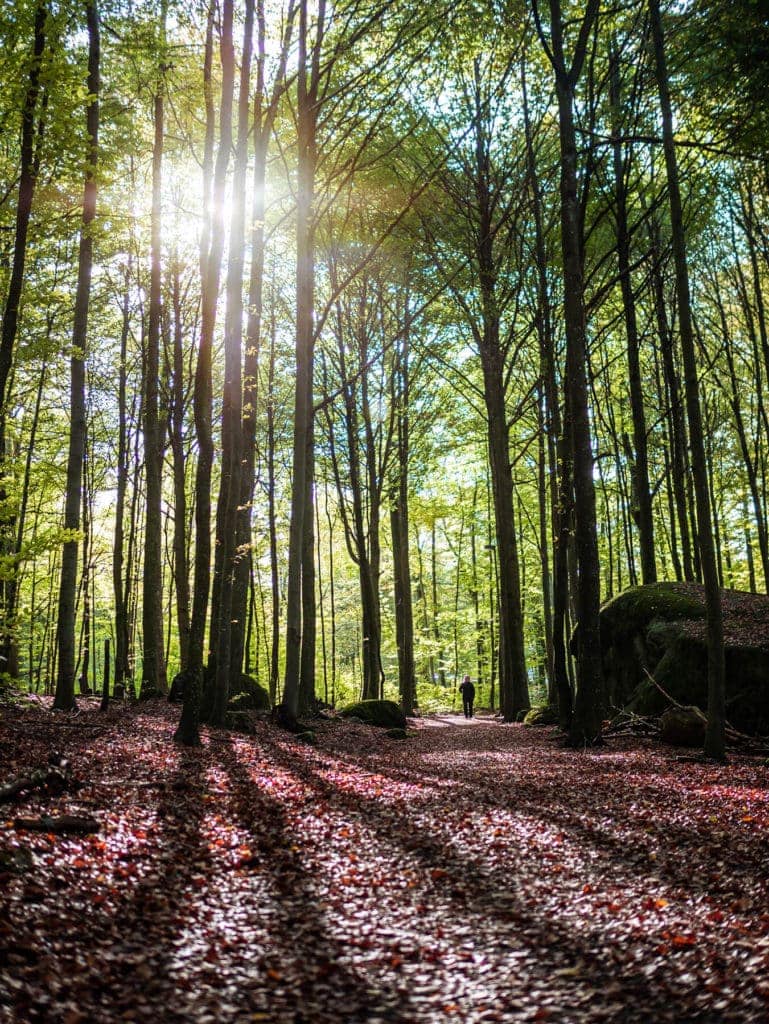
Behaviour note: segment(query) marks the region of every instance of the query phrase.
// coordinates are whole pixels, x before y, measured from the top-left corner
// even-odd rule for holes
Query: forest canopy
[[[396,699],[406,713],[451,703],[465,673],[476,681],[478,700],[512,722],[533,703],[552,705],[574,744],[595,742],[609,708],[602,676],[599,607],[630,586],[673,580],[704,584],[710,681],[707,749],[723,754],[724,679],[720,588],[766,592],[769,570],[767,511],[769,200],[766,105],[769,16],[766,3],[696,0],[692,3],[414,2],[410,0],[214,0],[210,3],[22,0],[0,11],[4,73],[0,87],[0,647],[4,683],[54,695],[56,708],[71,708],[80,694],[162,696],[175,676],[185,701],[176,739],[195,744],[199,721],[225,724],[235,695],[261,687],[289,726],[318,701],[334,706],[362,698]]]

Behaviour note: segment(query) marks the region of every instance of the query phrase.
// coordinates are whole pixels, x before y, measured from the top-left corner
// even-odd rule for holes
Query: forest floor
[[[179,749],[170,740],[179,710],[159,702],[100,714],[96,703],[84,702],[76,714],[52,714],[45,704],[0,709],[0,784],[44,764],[53,749],[68,757],[83,787],[52,798],[33,794],[0,812],[0,959],[0,1021],[57,1024],[128,1022],[264,1022],[272,1024],[426,1024],[437,1022],[758,1022],[769,1020],[769,769],[763,759],[736,755],[726,767],[680,759],[684,752],[625,737],[592,752],[562,749],[555,731],[448,715],[414,721],[414,735],[400,742],[366,726],[333,720],[317,725],[317,746],[305,746],[265,721],[252,737],[207,730],[202,750]],[[99,832],[83,837],[17,829],[13,819],[38,815],[89,815],[99,820]]]

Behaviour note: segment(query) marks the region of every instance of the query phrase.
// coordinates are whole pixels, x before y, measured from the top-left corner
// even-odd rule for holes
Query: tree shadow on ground
[[[432,897],[450,903],[446,916],[457,921],[472,922],[478,936],[493,944],[495,932],[517,941],[535,955],[529,962],[540,976],[551,981],[561,1007],[568,1007],[586,988],[594,994],[596,1015],[602,1002],[616,1000],[619,988],[624,1004],[623,1021],[686,1020],[720,1021],[727,1018],[703,1011],[692,1017],[691,993],[675,983],[675,971],[668,980],[650,979],[644,969],[645,964],[624,959],[613,936],[614,922],[595,920],[592,914],[577,921],[573,913],[564,914],[565,921],[559,921],[553,904],[539,907],[531,888],[531,869],[524,843],[513,853],[516,866],[511,873],[509,855],[504,867],[466,859],[443,838],[425,833],[425,818],[445,807],[446,795],[435,801],[419,801],[418,813],[410,813],[407,803],[399,800],[400,831],[394,828],[391,814],[383,815],[383,798],[368,798],[359,791],[350,793],[319,775],[325,766],[292,756],[279,748],[270,747],[270,755],[315,791],[318,801],[373,832],[385,846],[400,846],[405,854],[422,866],[424,879],[441,878],[439,883],[424,882],[426,905]],[[550,824],[550,807],[541,807],[528,806],[527,812]],[[451,795],[452,803],[458,800],[477,810],[475,794]],[[612,860],[622,863],[627,852],[618,841],[612,852]],[[579,968],[574,980],[565,980],[558,972],[568,971],[574,964]],[[684,870],[676,873],[678,883],[693,883]],[[638,866],[628,862],[626,869],[636,879]],[[586,844],[595,844],[595,836],[579,834]],[[652,877],[649,884],[652,891],[659,885],[657,877]],[[388,772],[380,765],[380,776]]]
[[[268,884],[263,894],[273,905],[267,928],[271,950],[266,962],[255,965],[250,1003],[256,1010],[264,1006],[265,992],[276,1019],[309,1024],[343,1021],[347,1024],[378,1022],[385,1024],[412,1024],[417,1019],[404,987],[377,984],[375,988],[364,972],[345,965],[350,953],[349,944],[330,929],[313,879],[298,844],[302,837],[293,832],[281,803],[254,779],[236,750],[232,738],[223,734],[211,738],[212,753],[229,776],[233,796],[231,807],[241,827],[247,831],[256,853],[248,870],[259,872]],[[257,922],[265,908],[256,904],[250,910]]]
[[[658,823],[653,814],[658,808],[635,802],[630,794],[620,803],[609,803],[606,797],[612,795],[595,784],[600,780],[615,788],[621,783],[642,792],[649,787],[626,779],[628,774],[610,769],[584,786],[574,778],[557,788],[552,786],[552,774],[538,778],[515,777],[515,763],[506,767],[508,777],[504,779],[496,768],[474,766],[471,773],[450,763],[395,766],[382,761],[379,751],[363,756],[347,751],[349,769],[371,771],[399,782],[424,785],[425,778],[444,787],[448,777],[467,802],[468,810],[501,810],[538,819],[555,831],[563,831],[597,852],[609,864],[621,867],[629,879],[647,871],[655,885],[663,884],[726,899],[740,898],[740,875],[754,873],[760,878],[765,870],[765,851],[759,842],[738,852],[729,849],[728,837],[720,836],[711,822],[677,824],[672,820],[671,805],[678,798],[682,813],[685,809],[685,799],[677,797],[661,779],[659,808],[666,807]],[[470,748],[452,744],[452,755],[462,748],[469,754],[489,751],[481,739]],[[687,858],[677,855],[659,859],[655,843],[672,852],[687,850]],[[493,754],[514,755],[521,749],[509,745],[493,749]],[[668,770],[656,766],[648,775],[666,775]],[[728,856],[731,870],[725,873],[720,864]],[[609,815],[611,820],[611,832],[602,823]],[[622,831],[635,833],[631,844]],[[581,758],[580,753],[568,752],[569,759]]]

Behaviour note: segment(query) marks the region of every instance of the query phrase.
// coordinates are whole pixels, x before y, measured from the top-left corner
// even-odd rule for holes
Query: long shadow
[[[449,777],[474,809],[502,809],[540,819],[556,831],[561,830],[597,851],[611,863],[621,866],[634,878],[643,870],[669,885],[729,899],[741,896],[737,875],[754,873],[761,877],[765,867],[765,853],[758,842],[751,849],[741,848],[738,855],[717,842],[705,823],[677,825],[667,816],[653,834],[670,850],[687,849],[691,852],[686,862],[680,856],[658,859],[656,851],[629,844],[622,836],[584,822],[583,815],[587,812],[598,818],[610,813],[613,827],[618,831],[624,826],[639,835],[649,830],[648,805],[632,812],[615,803],[608,806],[573,780],[566,781],[560,796],[551,786],[540,785],[528,778],[503,780],[489,768],[473,769],[472,781],[468,781],[467,774],[449,765],[442,766],[396,767],[381,761],[376,751],[363,757],[348,753],[350,767],[371,770],[394,781],[423,785],[426,778],[444,785]],[[730,872],[722,872],[714,863],[712,871],[692,871],[697,854],[707,843],[714,846],[712,857],[717,859],[729,854]],[[491,779],[494,795],[484,790],[483,782],[486,775]],[[617,786],[619,773],[607,771],[605,777]],[[515,754],[516,747],[504,747],[493,752]],[[639,784],[634,787],[642,792],[645,788]],[[664,774],[661,768],[653,774]],[[668,802],[674,797],[667,792]],[[478,749],[487,750],[482,743]]]
[[[120,948],[127,964],[127,984],[135,989],[137,978],[130,964],[143,963],[139,978],[143,1001],[153,1003],[157,997],[166,1003],[172,990],[181,1003],[195,991],[189,984],[189,975],[197,976],[206,953],[199,936],[194,905],[204,901],[211,888],[212,857],[203,833],[203,823],[206,813],[204,798],[207,794],[206,768],[207,752],[205,748],[179,748],[177,766],[172,776],[161,788],[156,811],[157,829],[154,846],[146,854],[151,858],[150,869],[118,908],[115,916],[123,937]]]
[[[389,845],[400,844],[406,853],[423,863],[426,874],[440,870],[442,891],[447,891],[456,909],[453,913],[457,919],[467,921],[469,916],[485,922],[496,920],[501,927],[509,930],[511,924],[524,936],[522,943],[536,952],[538,965],[546,976],[563,967],[566,962],[579,964],[579,984],[586,983],[601,993],[609,976],[621,984],[626,1009],[622,1020],[650,1021],[654,1019],[653,1004],[657,1002],[661,1015],[677,1008],[676,1021],[722,1021],[721,1015],[708,1016],[707,1011],[691,1016],[691,1001],[685,992],[665,991],[654,985],[641,968],[619,961],[612,952],[613,940],[599,927],[589,927],[577,934],[550,914],[532,908],[526,872],[519,870],[512,878],[508,868],[490,868],[485,865],[467,863],[443,841],[423,833],[424,814],[410,815],[404,805],[400,808],[404,823],[403,833],[411,832],[412,837],[405,845],[393,830],[391,821],[381,821],[381,804],[357,792],[353,794],[340,789],[320,776],[304,758],[299,761],[271,749],[270,753],[286,768],[293,771],[318,793],[319,798],[346,815],[350,821],[359,821]],[[526,850],[520,848],[518,857],[525,863]],[[568,983],[558,982],[568,992]],[[633,1006],[643,1007],[634,1015]],[[564,1003],[568,1006],[568,995],[564,992]]]
[[[370,979],[342,964],[344,958],[349,959],[349,944],[331,931],[318,900],[318,892],[298,844],[302,837],[293,832],[282,803],[255,781],[228,736],[223,735],[212,742],[213,752],[230,778],[233,797],[230,805],[241,827],[246,830],[257,853],[249,866],[268,880],[268,897],[274,905],[267,927],[272,948],[265,962],[255,964],[251,994],[251,1008],[257,1011],[264,1008],[265,993],[276,1020],[310,1024],[329,1022],[357,1024],[373,1021],[390,1024],[413,1024],[418,1019],[405,987],[378,983],[374,990]],[[256,905],[251,912],[257,925],[264,908]]]
[[[199,896],[205,888],[210,857],[200,829],[204,815],[206,750],[179,750],[176,768],[170,778],[150,781],[156,770],[143,764],[141,754],[126,747],[126,738],[115,732],[115,741],[125,746],[119,771],[114,770],[114,755],[110,749],[111,728],[106,728],[104,749],[88,750],[92,774],[110,762],[106,794],[115,793],[114,784],[147,796],[145,801],[155,807],[156,825],[154,829],[143,820],[116,836],[111,830],[96,838],[110,846],[101,879],[75,888],[73,903],[68,892],[54,894],[51,909],[40,908],[49,918],[55,912],[54,945],[37,943],[41,958],[32,965],[32,986],[41,993],[40,1006],[26,1004],[15,1020],[51,1022],[60,1019],[54,1008],[56,999],[77,1003],[85,1019],[105,1022],[125,1019],[150,1021],[183,1020],[193,1017],[185,1011],[185,1000],[195,998],[178,959],[182,934],[190,919],[190,893]],[[80,856],[61,846],[64,875],[52,874],[53,890],[62,890],[71,862],[90,855],[88,845]],[[131,800],[123,796],[126,804],[118,810],[123,823],[131,821]],[[106,783],[94,779],[85,785],[98,788]],[[49,979],[57,979],[55,989],[46,989]],[[124,844],[113,860],[116,843]]]

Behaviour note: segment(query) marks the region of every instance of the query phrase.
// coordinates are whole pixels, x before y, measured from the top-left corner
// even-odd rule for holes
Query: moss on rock
[[[387,730],[385,734],[388,738],[402,740],[407,739],[409,734],[405,728],[392,728]]]
[[[641,586],[631,587],[604,604],[601,610],[601,627],[615,642],[624,637],[631,637],[647,627],[653,620],[667,622],[683,619],[704,618],[705,606],[701,595],[688,584],[673,582],[661,582]]]
[[[685,706],[707,707],[707,655],[703,587],[692,583],[662,583],[632,588],[603,606],[601,613],[601,646],[605,681],[610,704],[644,716],[660,716],[672,701]],[[769,734],[769,600],[767,596],[723,589],[727,718],[738,730],[755,734]]]
[[[707,721],[704,714],[696,706],[669,708],[660,718],[661,739],[672,746],[695,747],[701,747],[704,742]]]
[[[557,707],[552,705],[538,705],[531,708],[525,715],[522,723],[526,726],[544,726],[557,725],[559,720]]]
[[[268,691],[250,676],[242,675],[239,684],[239,688],[229,698],[228,707],[234,710],[242,710],[268,711],[272,708]]]
[[[339,711],[340,716],[345,718],[356,719],[365,724],[390,729],[398,728],[405,729],[406,725],[406,718],[399,706],[394,701],[384,700],[364,700],[346,706]]]

